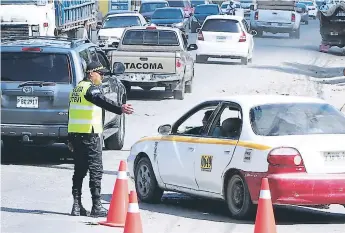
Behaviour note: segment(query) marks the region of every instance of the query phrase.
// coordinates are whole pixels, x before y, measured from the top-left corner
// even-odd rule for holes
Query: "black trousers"
[[[83,180],[89,170],[90,181],[89,179],[89,185],[93,199],[100,199],[101,183],[103,173],[102,152],[102,145],[100,136],[97,134],[79,134],[75,133],[69,135],[69,139],[72,144],[73,148],[74,162],[74,174],[72,180],[73,181],[72,192],[73,195],[81,195]]]

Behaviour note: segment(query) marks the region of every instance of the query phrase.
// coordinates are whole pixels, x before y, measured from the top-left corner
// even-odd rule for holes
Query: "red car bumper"
[[[257,182],[253,181],[252,176],[245,175],[248,186],[253,202],[257,203],[260,190],[261,178],[266,176],[269,180],[270,190],[273,204],[305,205],[315,205],[338,204],[345,204],[345,174],[318,174],[296,173],[294,174],[278,174],[272,175],[256,176]]]

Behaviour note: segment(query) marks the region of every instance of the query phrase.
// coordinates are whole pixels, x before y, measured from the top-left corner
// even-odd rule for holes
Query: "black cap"
[[[107,73],[108,72],[110,71],[104,67],[103,66],[100,62],[94,62],[94,61],[90,63],[87,66],[86,71],[87,73],[96,72],[103,74]]]

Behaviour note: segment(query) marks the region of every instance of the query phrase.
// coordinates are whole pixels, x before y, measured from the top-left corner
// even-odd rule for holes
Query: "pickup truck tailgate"
[[[273,10],[259,10],[258,17],[258,21],[266,22],[279,23],[291,23],[291,19],[292,13],[291,11]]]
[[[175,52],[140,52],[120,51],[112,52],[111,61],[113,65],[115,61],[116,62],[122,62],[126,67],[125,73],[146,73],[167,74],[172,74],[176,73],[176,56]]]

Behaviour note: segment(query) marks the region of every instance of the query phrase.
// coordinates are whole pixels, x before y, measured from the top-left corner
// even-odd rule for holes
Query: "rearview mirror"
[[[191,51],[199,49],[197,48],[199,47],[195,44],[190,44],[187,49],[187,51]]]
[[[123,63],[119,62],[115,62],[113,66],[113,74],[115,75],[119,75],[124,73],[125,71],[125,67]]]
[[[170,134],[171,130],[171,128],[172,128],[170,124],[167,124],[159,126],[158,131],[158,133],[162,135],[166,135]]]

